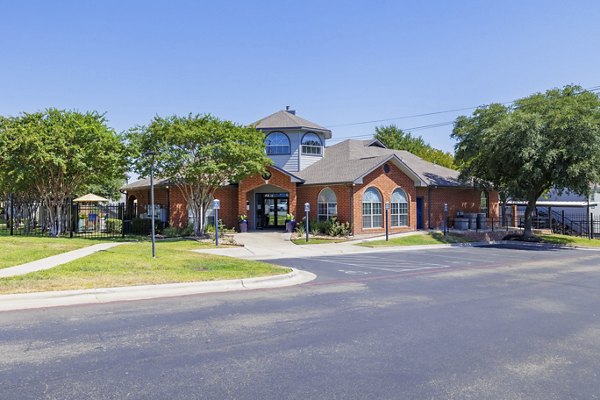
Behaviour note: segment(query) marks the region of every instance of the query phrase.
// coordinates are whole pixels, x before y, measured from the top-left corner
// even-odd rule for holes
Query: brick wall
[[[444,203],[448,204],[448,210],[447,215],[451,218],[455,217],[458,211],[469,213],[476,213],[480,212],[481,196],[481,189],[455,188],[417,188],[417,196],[423,197],[424,201],[423,219],[424,227],[439,228],[443,226],[443,213]],[[489,217],[497,219],[499,214],[498,192],[494,191],[489,191]]]
[[[351,201],[352,185],[316,185],[306,186],[300,185],[297,189],[298,199],[295,215],[298,220],[300,220],[305,217],[304,204],[308,202],[311,206],[310,217],[311,220],[317,220],[318,212],[317,202],[319,193],[325,188],[329,188],[335,193],[337,200],[337,217],[340,222],[351,222]]]
[[[363,184],[354,186],[354,220],[353,229],[355,234],[362,233],[385,233],[385,220],[383,217],[383,227],[379,228],[363,228],[362,213],[362,203],[364,191],[370,187],[376,187],[382,196],[382,212],[385,213],[385,202],[390,202],[392,193],[395,189],[400,188],[404,190],[408,198],[408,215],[409,223],[408,227],[391,227],[391,221],[390,219],[389,233],[397,233],[416,229],[416,192],[414,182],[396,166],[389,162],[390,171],[385,173],[382,166],[373,171],[363,179]]]

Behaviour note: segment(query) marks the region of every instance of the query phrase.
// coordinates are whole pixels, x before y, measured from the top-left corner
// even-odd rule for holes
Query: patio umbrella
[[[100,196],[90,193],[73,200],[73,202],[86,203],[87,203],[108,202],[109,200]]]

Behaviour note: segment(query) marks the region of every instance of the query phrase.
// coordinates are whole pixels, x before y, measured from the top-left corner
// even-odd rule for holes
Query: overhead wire
[[[511,101],[496,103],[491,103],[478,106],[461,108],[446,110],[397,117],[351,123],[332,125],[324,125],[328,128],[373,124],[371,123],[385,122],[395,120],[416,118],[421,117],[469,110],[473,110],[481,107],[485,107],[494,104],[508,105],[513,104],[519,100],[513,100]],[[429,129],[451,125],[455,122],[453,121],[442,122],[408,128],[400,128],[404,131],[410,132],[415,131]],[[372,132],[371,134],[357,135],[353,136],[341,137],[334,139],[329,140],[331,141],[340,141],[352,138],[368,138],[373,136]],[[600,84],[583,90],[575,94],[580,94],[588,92],[600,92]]]

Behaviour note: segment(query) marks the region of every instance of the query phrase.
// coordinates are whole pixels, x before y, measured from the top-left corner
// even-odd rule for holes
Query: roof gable
[[[472,185],[459,181],[459,172],[427,161],[407,151],[388,149],[373,140],[353,140],[349,139],[335,145],[328,147],[324,158],[297,174],[309,184],[358,183],[368,174],[386,162],[392,162],[413,180],[417,186],[467,187]]]
[[[258,130],[277,129],[299,129],[317,131],[323,134],[327,140],[331,138],[331,131],[328,129],[298,116],[286,110],[281,110],[257,121],[253,124]]]

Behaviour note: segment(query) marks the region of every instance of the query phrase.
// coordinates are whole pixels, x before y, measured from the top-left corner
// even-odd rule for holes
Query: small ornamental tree
[[[553,89],[518,100],[510,107],[495,104],[478,108],[471,117],[461,116],[456,120],[452,136],[457,140],[455,156],[463,179],[475,179],[481,182],[488,182],[514,199],[526,201],[524,238],[532,237],[532,213],[536,207],[537,199],[552,188],[562,191],[566,190],[589,196],[592,184],[600,182],[600,100],[597,94],[586,91],[577,86],[567,86],[561,89]]]
[[[124,182],[126,162],[123,144],[119,135],[112,129],[107,126],[104,116],[95,112],[84,113],[54,109],[48,109],[42,112],[24,113],[18,116],[0,119],[0,183],[3,187],[1,192],[14,192],[18,195],[43,200],[50,222],[50,236],[60,236],[65,227],[65,204],[87,186],[94,185],[113,187],[119,182]]]
[[[217,189],[230,183],[237,182],[251,175],[264,172],[270,161],[265,152],[264,135],[251,126],[242,126],[229,121],[223,121],[211,115],[190,115],[185,117],[173,116],[165,118],[156,116],[148,126],[141,126],[131,129],[127,134],[132,162],[136,171],[143,176],[149,176],[151,162],[154,162],[155,175],[160,178],[166,178],[180,189],[193,217],[194,235],[201,236],[205,229],[204,218]],[[144,156],[152,151],[153,157]]]

